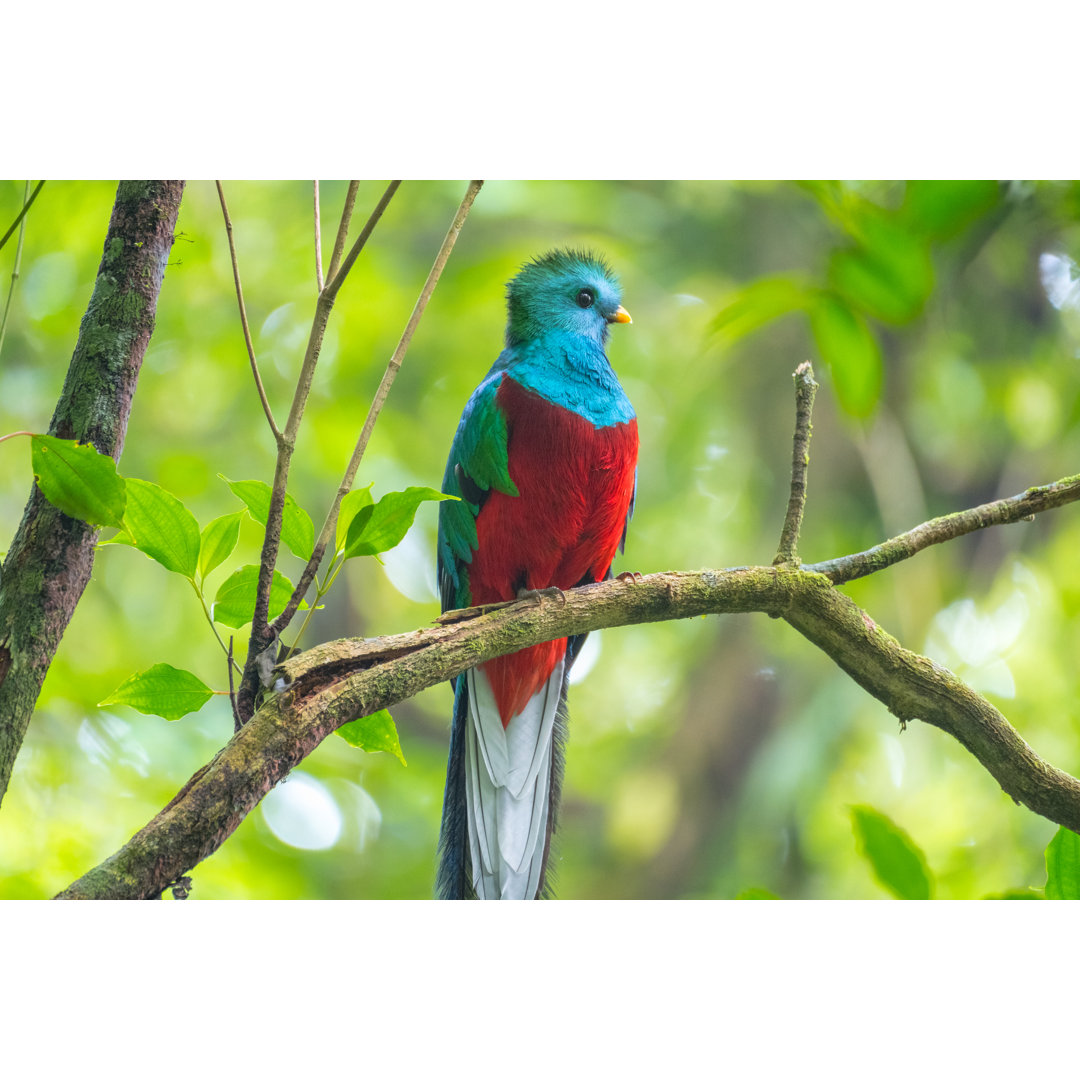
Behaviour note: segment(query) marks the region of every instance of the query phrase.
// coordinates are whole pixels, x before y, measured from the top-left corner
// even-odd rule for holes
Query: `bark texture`
[[[119,185],[95,285],[48,434],[91,443],[101,452],[119,460],[140,368],[153,329],[157,301],[172,244],[183,188],[183,181],[123,181]],[[97,529],[67,516],[46,501],[35,484],[0,575],[0,800],[4,795],[45,676],[90,576]]]
[[[750,567],[733,570],[653,574],[636,581],[608,581],[569,591],[564,600],[522,601],[461,621],[381,639],[344,639],[317,646],[280,666],[280,692],[270,692],[261,708],[209,764],[194,775],[170,804],[116,853],[63,891],[60,899],[145,898],[156,896],[220,846],[264,795],[327,736],[349,720],[391,706],[492,657],[565,635],[617,626],[718,613],[762,612],[785,619],[905,722],[917,717],[948,732],[965,746],[1013,798],[1055,822],[1080,832],[1080,782],[1041,759],[998,711],[947,670],[903,648],[822,575],[787,567]]]

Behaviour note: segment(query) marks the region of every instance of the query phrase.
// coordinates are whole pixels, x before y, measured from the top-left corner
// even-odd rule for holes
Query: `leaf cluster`
[[[119,531],[101,543],[131,546],[190,583],[202,606],[211,629],[233,664],[231,648],[224,645],[213,623],[239,630],[249,624],[254,616],[259,568],[255,563],[239,566],[220,585],[208,606],[205,579],[228,560],[236,547],[243,510],[217,517],[202,528],[182,501],[155,483],[120,475],[112,458],[76,441],[31,434],[31,463],[36,483],[44,496],[66,514],[96,526],[113,527]],[[327,594],[347,559],[376,556],[397,546],[408,532],[421,503],[450,498],[432,489],[414,486],[373,499],[369,486],[346,495],[337,524],[337,545],[323,580],[315,579],[316,603]],[[99,704],[127,706],[174,721],[205,706],[215,692],[193,673],[163,662],[128,678]],[[394,724],[386,709],[350,723],[340,732],[349,744],[371,751],[388,750],[404,762]],[[293,553],[306,561],[312,557],[315,529],[309,514],[286,492],[281,537]],[[235,481],[222,478],[255,522],[266,527],[272,489],[261,480]],[[275,568],[270,593],[270,618],[282,613],[295,585]],[[303,627],[289,649],[295,652]]]

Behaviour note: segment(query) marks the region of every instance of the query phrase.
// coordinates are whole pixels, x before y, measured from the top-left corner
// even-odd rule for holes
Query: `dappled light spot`
[[[1013,574],[1021,587],[1010,592],[1002,603],[990,612],[981,612],[973,598],[964,598],[948,606],[935,617],[928,636],[926,654],[954,671],[977,691],[1007,698],[1015,697],[1015,682],[1005,656],[1017,643],[1030,615],[1029,600],[1024,586],[1032,587],[1023,577]]]
[[[297,770],[268,794],[260,804],[264,821],[278,840],[289,846],[306,850],[325,850],[337,843],[343,829],[343,816],[335,800],[323,784],[305,772]]]
[[[384,572],[387,578],[398,592],[417,603],[429,603],[439,600],[435,587],[436,569],[434,531],[415,526],[406,535],[404,539],[398,546],[380,554]]]
[[[382,813],[374,798],[362,787],[350,781],[343,780],[338,782],[336,788],[342,796],[341,800],[345,813],[345,840],[355,851],[360,852],[378,839],[382,824]]]
[[[81,723],[76,737],[79,748],[90,762],[106,767],[116,765],[130,767],[141,776],[147,776],[149,771],[149,756],[143,746],[135,740],[131,724],[110,712],[102,711],[85,718]]]
[[[569,676],[569,683],[573,685],[582,682],[594,667],[602,651],[602,641],[599,635],[594,633],[588,637],[577,656]]]
[[[1050,303],[1057,309],[1071,308],[1080,310],[1080,267],[1068,256],[1043,252],[1039,258],[1039,272],[1042,285]]]

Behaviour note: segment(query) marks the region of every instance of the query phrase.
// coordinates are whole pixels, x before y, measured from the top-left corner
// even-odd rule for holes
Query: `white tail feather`
[[[469,711],[465,734],[466,795],[470,852],[475,892],[482,899],[530,899],[536,896],[542,874],[549,812],[554,720],[562,689],[565,659],[560,659],[548,680],[504,729],[489,681],[483,671],[474,668],[466,673]]]

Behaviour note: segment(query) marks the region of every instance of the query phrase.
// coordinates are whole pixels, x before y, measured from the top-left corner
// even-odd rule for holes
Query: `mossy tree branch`
[[[806,499],[809,458],[809,447],[812,430],[811,421],[814,401],[818,385],[815,381],[811,364],[806,362],[798,367],[793,375],[796,393],[796,420],[793,444],[792,471],[788,506],[774,565],[799,564],[797,546]]]
[[[264,795],[335,729],[356,717],[387,708],[488,659],[543,641],[587,631],[710,614],[761,612],[785,619],[905,723],[917,717],[949,733],[968,749],[1013,798],[1055,822],[1080,831],[1080,781],[1039,758],[998,711],[949,671],[903,648],[822,575],[789,567],[748,568],[653,574],[637,580],[603,582],[566,592],[565,600],[521,601],[467,620],[378,639],[344,639],[320,645],[283,664],[278,670],[282,685],[210,763],[194,775],[171,803],[115,854],[67,888],[60,898],[136,898],[156,896],[220,846]]]
[[[135,388],[154,323],[157,301],[172,244],[183,188],[183,181],[127,181],[119,184],[96,281],[49,431],[50,435],[92,443],[100,452],[120,459]],[[0,799],[5,791],[46,673],[91,573],[97,530],[62,513],[46,501],[35,484],[0,575]]]
[[[558,600],[522,601],[443,614],[434,627],[380,639],[343,639],[318,646],[278,666],[271,696],[219,754],[191,778],[167,807],[115,854],[71,885],[58,898],[149,898],[181,880],[201,860],[218,848],[266,793],[333,731],[355,718],[387,708],[482,662],[545,641],[607,628],[712,614],[759,612],[784,619],[906,724],[918,718],[947,732],[968,749],[1014,800],[1059,824],[1080,832],[1080,781],[1040,758],[997,709],[945,668],[904,648],[835,587],[835,583],[885,567],[927,546],[989,525],[1013,522],[1080,498],[1080,478],[1069,478],[1003,501],[931,521],[871,551],[824,563],[832,575],[798,566],[797,541],[805,500],[812,407],[816,385],[809,363],[796,370],[796,420],[790,500],[777,558],[773,566],[657,574],[606,581],[567,592]]]
[[[807,570],[823,574],[835,584],[841,584],[876,572],[911,557],[929,546],[946,542],[988,527],[1030,520],[1035,514],[1080,500],[1080,473],[1046,485],[1031,488],[1020,494],[933,519],[865,551],[806,566]]]

